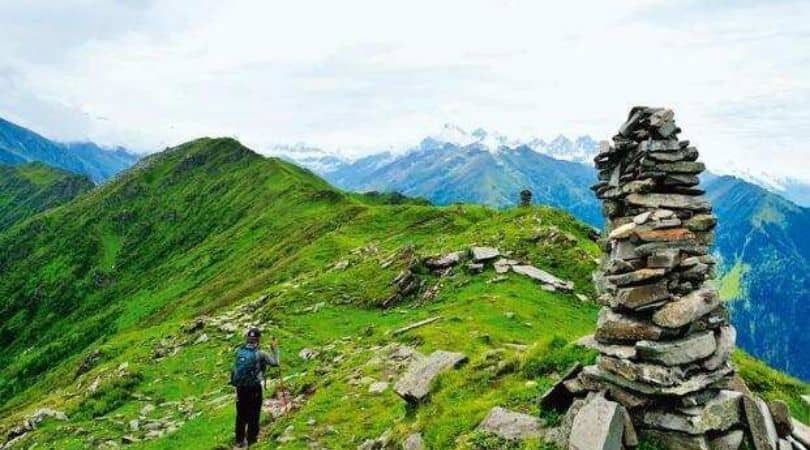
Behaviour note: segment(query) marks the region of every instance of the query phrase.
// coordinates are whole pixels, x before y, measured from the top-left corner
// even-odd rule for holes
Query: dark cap
[[[248,331],[247,333],[247,337],[250,338],[257,338],[261,337],[261,331],[259,328],[255,327],[251,327]]]

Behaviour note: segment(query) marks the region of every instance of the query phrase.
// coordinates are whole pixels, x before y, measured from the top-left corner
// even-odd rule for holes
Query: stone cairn
[[[699,174],[705,170],[695,147],[679,139],[673,111],[660,108],[634,107],[610,145],[605,141],[595,159],[599,182],[592,188],[602,203],[607,226],[601,242],[605,253],[600,273],[595,276],[601,308],[595,333],[579,342],[600,352],[596,365],[573,368],[541,398],[540,407],[563,412],[562,424],[557,431],[556,443],[572,450],[601,450],[637,447],[637,432],[669,449],[739,449],[746,438],[755,450],[803,448],[789,431],[775,433],[773,409],[784,409],[784,404],[769,404],[751,395],[728,361],[737,337],[727,311],[711,281],[714,277],[715,261],[709,252],[716,220],[700,186]]]

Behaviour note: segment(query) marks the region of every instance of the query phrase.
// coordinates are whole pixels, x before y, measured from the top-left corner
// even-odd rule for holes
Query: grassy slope
[[[0,232],[19,222],[47,209],[58,206],[93,188],[93,183],[86,177],[69,173],[60,169],[55,169],[40,163],[30,163],[19,165],[9,166],[0,164]]]
[[[234,412],[225,376],[240,335],[211,325],[187,335],[182,328],[201,313],[241,328],[249,322],[261,324],[282,340],[286,386],[307,400],[293,413],[267,425],[263,448],[306,448],[313,443],[329,448],[350,448],[391,428],[397,439],[420,429],[431,448],[470,447],[483,442],[472,430],[495,404],[537,414],[536,398],[573,359],[587,360],[593,356],[564,344],[592,330],[597,308],[579,302],[573,295],[545,292],[529,280],[512,274],[495,283],[492,270],[473,276],[460,271],[441,279],[417,269],[426,287],[443,284],[436,298],[426,301],[418,295],[387,311],[376,305],[393,292],[389,282],[410,263],[411,254],[428,255],[467,248],[472,243],[496,245],[576,283],[578,293],[593,296],[589,278],[598,250],[586,237],[587,228],[563,213],[541,207],[498,212],[475,206],[432,207],[416,203],[385,205],[384,201],[337,193],[320,180],[291,165],[252,154],[231,140],[198,140],[146,162],[143,167],[65,208],[40,216],[0,237],[0,246],[19,258],[0,260],[10,275],[0,280],[3,315],[13,319],[1,324],[3,359],[0,363],[0,431],[45,404],[67,412],[68,423],[47,420],[19,444],[39,442],[55,448],[82,448],[130,433],[127,425],[147,402],[158,406],[149,416],[183,421],[178,430],[163,438],[136,444],[144,448],[228,448]],[[395,342],[413,345],[423,352],[439,349],[462,351],[472,360],[460,370],[443,375],[428,404],[410,410],[390,389],[379,395],[369,394],[363,378],[386,380],[391,371],[377,356],[382,346]],[[806,420],[810,413],[797,397],[807,387],[738,354],[744,375],[769,396],[789,399],[796,415]],[[435,314],[441,321],[394,338],[389,331]],[[93,349],[101,352],[100,361],[88,372],[73,379],[78,365]],[[315,360],[303,360],[296,355],[304,346],[322,352]],[[173,348],[177,353],[155,360],[155,348]],[[249,305],[265,297],[248,316],[240,313],[240,305]],[[527,344],[525,352],[504,344]],[[349,261],[346,269],[333,268],[339,261]],[[210,340],[194,344],[204,332]],[[295,436],[282,445],[274,439]]]

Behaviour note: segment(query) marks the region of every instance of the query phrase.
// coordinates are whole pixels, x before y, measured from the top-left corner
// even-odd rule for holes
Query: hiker
[[[231,373],[231,383],[236,389],[236,411],[235,438],[237,447],[244,447],[256,443],[259,432],[260,415],[263,399],[263,382],[265,378],[264,372],[268,366],[279,367],[279,356],[276,338],[271,340],[271,353],[261,351],[259,347],[261,335],[260,329],[252,326],[246,334],[246,343],[237,349],[234,367]]]

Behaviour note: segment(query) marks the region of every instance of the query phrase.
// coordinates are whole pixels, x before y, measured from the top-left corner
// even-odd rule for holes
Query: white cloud
[[[497,129],[512,135],[590,134],[597,138],[610,138],[632,104],[673,106],[685,135],[699,145],[708,164],[716,167],[738,158],[753,168],[810,179],[807,149],[810,93],[810,5],[801,1],[641,2],[421,1],[398,2],[360,1],[241,1],[224,4],[194,1],[120,2],[70,0],[54,12],[50,2],[1,3],[0,29],[11,31],[0,47],[0,81],[0,106],[0,114],[62,139],[84,138],[154,150],[202,135],[232,135],[260,150],[274,143],[303,141],[327,148],[358,152],[412,143],[446,122]]]

